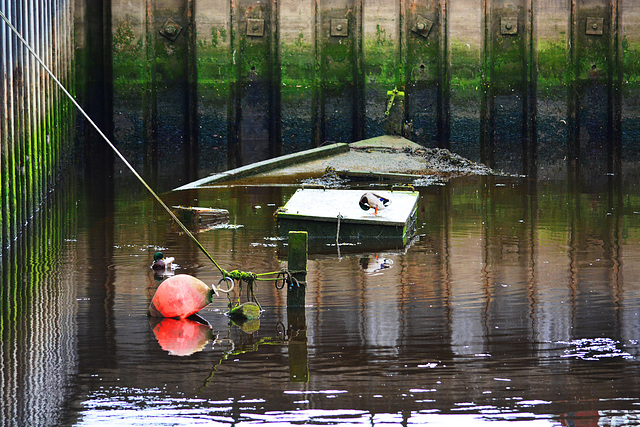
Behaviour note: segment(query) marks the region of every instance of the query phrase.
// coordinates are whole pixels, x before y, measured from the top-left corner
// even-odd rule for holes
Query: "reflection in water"
[[[188,356],[192,354],[203,350],[208,343],[213,339],[213,331],[211,325],[204,319],[196,315],[184,319],[164,318],[159,319],[151,317],[150,322],[154,334],[161,348],[173,356]]]
[[[375,256],[369,257],[364,257],[360,259],[360,264],[362,268],[366,273],[371,274],[375,274],[392,267],[393,263],[393,260],[389,258],[379,257],[377,253]]]
[[[139,193],[116,189],[112,207],[93,217],[89,197],[81,203],[77,218],[58,230],[60,237],[42,237],[34,230],[29,248],[2,260],[2,401],[4,419],[61,419],[62,424],[92,425],[98,422],[188,424],[198,421],[223,424],[254,423],[443,423],[515,420],[557,425],[582,421],[593,424],[631,423],[638,419],[640,309],[640,197],[636,184],[604,179],[600,187],[583,191],[561,182],[531,182],[519,179],[482,177],[457,180],[444,186],[421,189],[417,227],[418,239],[405,250],[338,254],[333,250],[313,254],[308,263],[306,307],[286,308],[286,293],[263,281],[255,292],[264,309],[258,327],[239,327],[225,316],[230,302],[247,297],[238,293],[216,299],[199,313],[209,325],[171,321],[150,327],[146,312],[157,285],[149,266],[158,247],[180,260],[180,272],[216,284],[220,274],[185,236],[171,230],[165,213]],[[231,221],[244,227],[213,229],[198,235],[200,241],[224,269],[263,272],[279,270],[278,231],[272,214],[295,190],[287,187],[224,187],[168,195],[169,203],[206,205],[229,210]]]
[[[62,184],[60,190],[39,211],[38,216],[29,222],[24,233],[27,237],[15,243],[11,250],[3,250],[0,259],[0,331],[2,340],[0,346],[0,425],[50,425],[59,419],[66,402],[70,395],[74,376],[77,372],[77,347],[78,343],[76,319],[79,302],[76,295],[77,283],[77,261],[76,252],[78,244],[76,238],[77,217],[73,209],[77,195],[72,186]]]

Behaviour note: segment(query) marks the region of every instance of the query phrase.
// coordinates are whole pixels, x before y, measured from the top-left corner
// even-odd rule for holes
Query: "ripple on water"
[[[604,337],[599,338],[586,338],[576,339],[569,341],[561,341],[557,344],[562,344],[567,346],[564,350],[563,358],[571,358],[592,361],[620,357],[624,359],[635,359],[635,357],[622,348],[623,344],[619,341]]]

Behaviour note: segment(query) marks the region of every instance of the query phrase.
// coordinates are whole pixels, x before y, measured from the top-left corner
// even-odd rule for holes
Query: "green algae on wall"
[[[143,56],[143,47],[142,36],[134,33],[131,16],[114,24],[115,28],[113,39],[113,62],[114,90],[117,95],[127,98],[134,98],[140,96],[144,87],[145,69],[145,60]]]
[[[0,208],[1,252],[10,249],[23,234],[28,224],[47,200],[70,163],[73,155],[73,139],[72,134],[75,110],[71,106],[71,102],[35,58],[10,31],[8,26],[4,26],[6,37],[0,39],[0,49],[3,53],[0,63],[0,72],[4,78],[0,79],[0,137],[2,145],[0,149]],[[75,52],[72,44],[71,5],[67,2],[61,2],[55,10],[43,11],[39,17],[44,28],[36,35],[35,29],[18,25],[26,33],[21,35],[42,61],[48,64],[48,68],[70,92],[74,93],[73,66]],[[25,0],[17,4],[7,18],[15,24],[25,18],[18,11],[34,8],[32,3]]]

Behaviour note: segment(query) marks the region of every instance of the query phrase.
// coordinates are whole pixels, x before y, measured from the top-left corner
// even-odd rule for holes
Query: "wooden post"
[[[306,328],[305,304],[307,257],[308,251],[308,233],[304,231],[289,231],[289,245],[288,266],[289,270],[298,283],[289,285],[287,289],[287,306],[288,330],[287,334],[290,338],[288,347],[290,371],[290,382],[308,382],[309,377],[308,360],[308,350]]]
[[[289,243],[288,266],[289,270],[298,283],[296,286],[295,282],[287,287],[287,303],[288,307],[304,307],[305,303],[306,283],[307,253],[308,255],[308,233],[305,231],[289,231]]]

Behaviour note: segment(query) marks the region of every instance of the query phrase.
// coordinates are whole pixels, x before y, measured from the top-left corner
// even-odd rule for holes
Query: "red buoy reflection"
[[[171,355],[178,356],[187,356],[203,350],[207,344],[212,339],[213,335],[212,327],[203,319],[199,321],[194,320],[194,316],[184,319],[164,318],[160,320],[152,319],[158,322],[153,328],[154,334],[161,348],[166,351]]]

